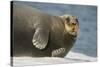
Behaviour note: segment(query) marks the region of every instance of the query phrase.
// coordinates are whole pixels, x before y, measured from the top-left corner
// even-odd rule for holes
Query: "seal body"
[[[13,21],[12,20],[13,26],[12,24],[13,29],[13,33],[12,38],[13,41],[12,46],[12,56],[25,56],[42,57],[64,57],[69,51],[72,47],[76,39],[77,34],[74,34],[77,33],[78,29],[78,21],[77,23],[76,18],[74,18],[71,16],[54,16],[47,14],[44,13],[36,9],[29,6],[24,5],[20,5],[16,4],[13,3],[12,9],[13,7],[13,13],[12,17]],[[75,24],[73,24],[72,25],[74,25],[71,27],[71,25],[71,21],[73,23],[73,21],[72,21],[73,19]],[[71,28],[69,31],[69,29],[66,28],[69,28],[70,26]],[[72,34],[69,33],[74,32],[76,32]],[[69,19],[65,19],[67,18],[69,17]],[[71,30],[74,29],[74,31]],[[72,29],[73,26],[74,28],[73,27]]]

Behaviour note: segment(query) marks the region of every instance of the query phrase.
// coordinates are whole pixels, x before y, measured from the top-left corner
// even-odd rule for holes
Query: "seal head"
[[[66,15],[64,15],[60,17],[64,20],[65,24],[64,23],[65,27],[65,32],[63,32],[73,36],[77,36],[77,35],[79,32],[79,24],[78,20],[76,16]]]

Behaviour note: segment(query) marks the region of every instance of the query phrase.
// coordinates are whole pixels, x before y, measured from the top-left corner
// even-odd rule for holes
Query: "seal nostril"
[[[76,23],[72,23],[72,25],[76,25]]]

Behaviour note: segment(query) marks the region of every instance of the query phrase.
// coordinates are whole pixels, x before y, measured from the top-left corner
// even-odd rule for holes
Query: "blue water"
[[[78,18],[80,25],[80,30],[79,35],[75,44],[73,48],[72,49],[73,52],[83,53],[83,54],[93,57],[97,57],[97,6],[91,6],[83,5],[79,5],[63,4],[57,4],[45,3],[29,2],[17,2],[21,4],[26,4],[39,9],[42,11],[46,12],[46,13],[54,15],[58,15],[59,17],[59,15],[70,14],[78,17]]]

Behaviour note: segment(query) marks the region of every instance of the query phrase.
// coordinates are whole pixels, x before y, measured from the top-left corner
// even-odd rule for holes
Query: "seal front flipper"
[[[65,48],[60,48],[52,51],[52,57],[63,57],[63,55],[65,52]]]
[[[47,46],[49,35],[49,30],[44,29],[40,28],[36,29],[36,30],[33,37],[32,41],[34,46],[39,49],[41,50],[45,48]]]

